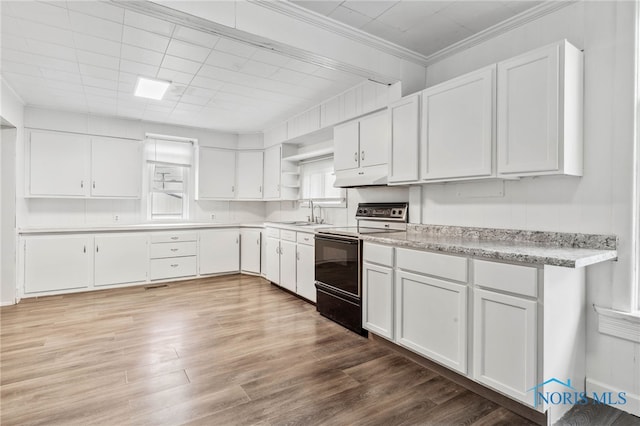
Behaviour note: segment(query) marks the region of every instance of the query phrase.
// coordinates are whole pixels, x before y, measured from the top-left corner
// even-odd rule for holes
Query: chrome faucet
[[[310,218],[310,222],[315,222],[314,211],[314,205],[312,200],[310,198],[309,200],[309,204],[311,211],[311,213],[309,217]]]

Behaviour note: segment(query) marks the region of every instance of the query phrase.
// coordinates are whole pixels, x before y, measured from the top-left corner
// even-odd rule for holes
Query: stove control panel
[[[408,203],[360,203],[356,212],[356,219],[379,220],[406,222],[408,221],[407,213],[408,213]]]

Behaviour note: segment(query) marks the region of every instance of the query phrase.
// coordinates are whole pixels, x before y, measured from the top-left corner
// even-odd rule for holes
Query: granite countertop
[[[180,230],[218,228],[261,228],[265,225],[261,222],[257,223],[234,223],[228,224],[201,222],[179,222],[175,223],[153,223],[131,224],[105,225],[101,225],[77,227],[44,227],[22,228],[17,231],[20,235],[32,234],[63,233],[82,233],[107,232],[153,231]]]
[[[610,235],[576,234],[495,229],[413,225],[405,232],[359,235],[365,241],[391,245],[399,247],[428,250],[446,253],[478,257],[490,260],[500,260],[523,263],[578,268],[610,260],[617,260],[617,237]]]

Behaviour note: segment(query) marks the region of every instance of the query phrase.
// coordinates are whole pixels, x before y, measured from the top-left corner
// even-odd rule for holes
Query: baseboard
[[[10,306],[16,304],[16,302],[14,301],[4,301],[0,302],[0,307],[6,306]]]
[[[619,405],[611,405],[612,407],[636,416],[640,416],[640,395],[630,393],[598,381],[588,378],[586,380],[586,391],[590,396],[595,392],[599,394],[610,392],[614,395],[618,395],[619,392],[625,392],[626,403]]]

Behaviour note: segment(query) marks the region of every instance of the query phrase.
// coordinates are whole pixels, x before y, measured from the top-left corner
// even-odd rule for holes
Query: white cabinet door
[[[265,149],[264,154],[264,199],[280,199],[281,169],[281,146],[278,145]]]
[[[473,361],[474,379],[523,402],[533,406],[534,399],[530,389],[535,386],[537,373],[536,354],[536,301],[506,295],[479,289],[474,289],[474,317],[473,326],[474,338]]]
[[[533,51],[499,63],[498,68],[498,172],[510,174],[551,171],[559,169],[559,134],[560,70],[559,66],[560,54],[560,45],[556,44],[551,46]]]
[[[360,167],[365,167],[383,164],[387,164],[388,160],[389,140],[390,140],[389,129],[389,123],[386,111],[363,117],[359,120],[360,126],[359,145]]]
[[[92,177],[91,184],[91,195],[101,197],[128,198],[139,198],[141,194],[141,183],[142,169],[141,146],[139,141],[110,138],[92,138],[91,145],[91,173]]]
[[[380,266],[365,262],[363,265],[363,307],[362,311],[363,315],[363,327],[368,330],[374,333],[387,338],[393,341],[394,335],[394,292],[393,271],[391,268]]]
[[[198,195],[199,199],[230,199],[235,198],[235,185],[236,155],[236,151],[211,148],[202,147],[199,149],[198,166]]]
[[[389,119],[391,130],[388,179],[389,183],[395,183],[417,181],[419,177],[420,110],[420,95],[416,94],[404,98],[390,105],[388,111]]]
[[[96,286],[138,282],[143,282],[147,279],[148,256],[148,236],[144,232],[134,234],[108,235],[99,235],[95,236],[94,253],[94,282]]]
[[[280,240],[280,286],[296,293],[296,243],[290,241]]]
[[[265,275],[266,279],[276,284],[280,284],[280,240],[277,238],[268,237],[266,240],[266,271]]]
[[[467,315],[467,285],[456,284],[446,281],[402,271],[396,271],[395,284],[396,288],[395,309],[396,314],[395,329],[395,336],[397,343],[462,373],[466,375],[467,367]]]
[[[238,272],[240,264],[240,232],[236,229],[225,229],[221,230],[207,230],[199,232],[199,254],[198,258],[199,264],[199,273],[203,275],[208,274],[232,272]]]
[[[495,66],[493,65],[422,91],[422,118],[421,122],[422,144],[422,179],[428,180],[435,179],[464,178],[488,176],[492,175],[494,145],[495,101]]]
[[[346,170],[358,168],[360,164],[359,143],[359,122],[356,120],[334,127],[334,170]]]
[[[242,229],[241,232],[241,271],[256,274],[260,274],[261,258],[261,230]]]
[[[29,165],[29,183],[28,194],[34,196],[45,196],[82,197],[89,194],[89,166],[90,144],[89,136],[60,133],[39,132],[33,131],[30,136]]]
[[[260,275],[266,278],[267,264],[267,238],[264,231],[260,231],[261,244],[260,267]]]
[[[242,199],[263,199],[263,161],[264,153],[261,151],[239,151],[238,156],[237,183],[237,198]]]
[[[32,237],[25,240],[25,264],[24,287],[25,293],[33,293],[62,290],[85,288],[89,287],[91,272],[90,258],[93,245],[91,236],[80,235],[72,236],[40,237]]]
[[[297,246],[296,285],[297,294],[313,302],[316,302],[315,273],[315,249],[313,245],[299,244]]]

